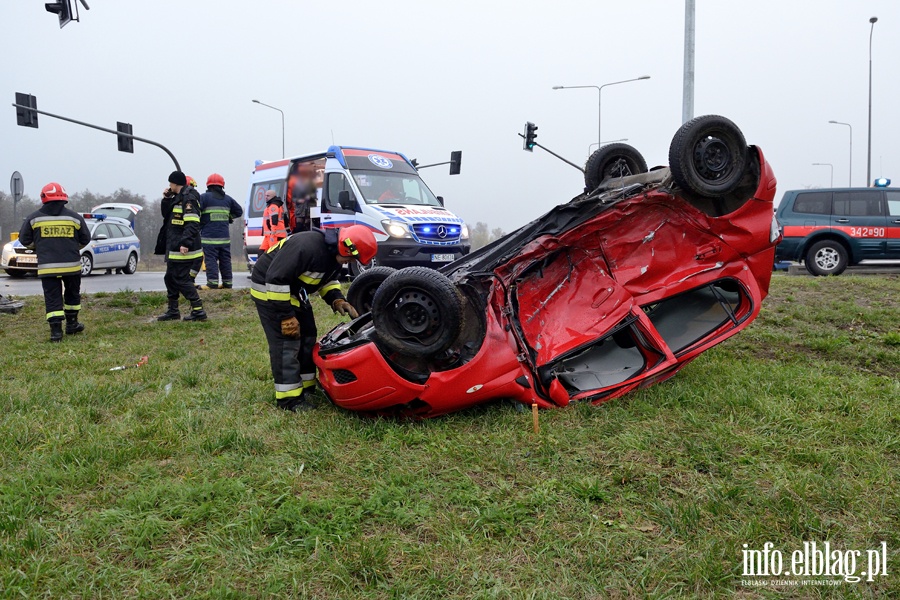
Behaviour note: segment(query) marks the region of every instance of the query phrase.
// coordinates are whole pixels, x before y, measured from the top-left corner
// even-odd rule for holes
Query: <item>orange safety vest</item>
[[[284,212],[283,207],[274,202],[267,205],[263,214],[263,240],[259,250],[264,251],[278,243],[278,241],[287,237],[287,232],[286,225],[284,221]],[[278,220],[278,224],[273,227],[271,224],[272,217],[277,215]]]

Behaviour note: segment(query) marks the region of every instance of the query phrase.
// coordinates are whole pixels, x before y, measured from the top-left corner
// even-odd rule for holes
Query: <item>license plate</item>
[[[17,256],[17,264],[21,265],[24,264],[37,264],[37,256]]]
[[[454,259],[454,254],[432,254],[431,261],[434,262],[452,262]]]

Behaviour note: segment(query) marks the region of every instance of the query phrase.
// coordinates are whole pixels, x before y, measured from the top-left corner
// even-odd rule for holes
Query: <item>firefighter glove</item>
[[[348,302],[342,298],[338,298],[332,303],[333,311],[342,315],[349,316],[354,319],[358,318],[359,314],[357,310]]]
[[[292,317],[282,320],[281,325],[281,332],[286,337],[294,339],[299,339],[300,335],[300,331],[299,322],[296,317]]]

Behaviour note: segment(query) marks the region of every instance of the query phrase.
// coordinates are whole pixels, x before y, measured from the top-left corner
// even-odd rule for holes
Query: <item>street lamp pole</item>
[[[831,180],[830,187],[833,187],[833,164],[829,163],[812,163],[812,165],[817,166],[829,166],[831,170]]]
[[[852,127],[849,123],[834,121],[836,120],[829,120],[828,123],[833,124],[847,125],[850,130],[850,142],[849,146],[850,150],[849,163],[850,161],[849,168],[848,183],[848,187],[852,187],[852,131]]]
[[[282,158],[286,157],[285,156],[285,147],[284,116],[284,112],[276,107],[269,105],[259,101],[260,100],[253,99],[252,102],[268,107],[272,109],[276,110],[281,113],[282,127]]]
[[[871,141],[872,107],[872,38],[874,29],[874,25],[877,21],[877,17],[871,17],[869,21],[871,25],[870,29],[869,52],[869,78],[868,101],[868,145],[867,168],[866,187],[871,186]]]
[[[553,90],[564,89],[574,89],[593,88],[598,90],[598,144],[600,144],[602,139],[601,131],[602,109],[602,88],[613,85],[642,80],[650,79],[650,75],[645,75],[636,78],[608,83],[599,86],[593,85],[571,86],[553,86]]]

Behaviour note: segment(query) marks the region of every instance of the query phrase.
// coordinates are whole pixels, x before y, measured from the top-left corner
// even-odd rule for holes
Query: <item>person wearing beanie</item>
[[[66,321],[66,334],[75,334],[84,330],[84,325],[78,322],[78,314],[80,310],[81,258],[80,250],[91,241],[90,232],[83,216],[65,207],[69,196],[60,184],[54,182],[43,186],[40,197],[43,206],[25,219],[19,233],[19,241],[27,248],[35,250],[38,260],[38,276],[41,280],[46,308],[46,318],[50,327],[50,342],[60,342],[63,336],[62,321]]]
[[[233,276],[231,254],[231,238],[229,225],[244,214],[240,205],[224,191],[225,182],[223,176],[215,172],[207,178],[207,191],[200,196],[201,218],[201,241],[206,267],[207,287],[216,290],[219,286],[219,276],[221,268],[221,288],[233,288]]]
[[[190,313],[184,317],[184,321],[203,321],[207,319],[201,300],[191,278],[190,273],[193,263],[202,256],[200,241],[200,213],[199,194],[194,187],[187,185],[186,174],[175,170],[168,178],[169,188],[164,194],[164,215],[168,212],[164,225],[166,271],[164,279],[167,288],[168,304],[168,311],[156,319],[160,321],[179,320],[181,316],[179,308],[179,299],[182,294],[190,303]]]

